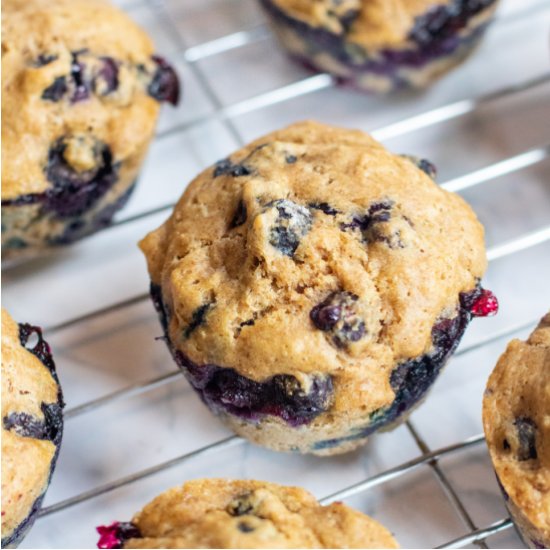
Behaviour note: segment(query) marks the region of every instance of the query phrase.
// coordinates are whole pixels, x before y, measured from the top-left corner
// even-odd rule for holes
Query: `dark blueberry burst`
[[[346,347],[350,343],[355,342],[364,337],[366,333],[365,322],[357,312],[358,296],[349,292],[344,291],[340,292],[333,292],[322,302],[313,308],[310,313],[310,317],[314,325],[319,329],[330,334],[335,345],[342,348]]]

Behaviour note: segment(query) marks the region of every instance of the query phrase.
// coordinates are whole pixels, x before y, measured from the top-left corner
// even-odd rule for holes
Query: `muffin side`
[[[21,541],[34,522],[54,470],[62,438],[63,424],[63,399],[49,346],[43,339],[39,328],[26,324],[19,325],[2,309],[2,547],[14,547]]]
[[[512,340],[499,360],[487,383],[483,403],[483,420],[487,443],[495,471],[508,509],[517,528],[526,544],[531,548],[546,548],[550,545],[550,313],[544,317],[539,325],[526,341]]]
[[[322,507],[312,495],[300,488],[282,486],[271,483],[249,480],[203,479],[188,482],[180,487],[173,488],[158,496],[146,506],[128,523],[116,522],[108,526],[97,528],[101,536],[98,548],[358,548],[397,548],[397,544],[389,532],[375,520],[340,503]]]

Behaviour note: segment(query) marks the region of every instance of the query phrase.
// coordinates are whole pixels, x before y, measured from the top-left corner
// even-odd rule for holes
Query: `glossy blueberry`
[[[67,92],[68,88],[65,76],[61,76],[56,78],[52,84],[47,88],[43,92],[41,97],[44,100],[55,102],[60,101]]]
[[[299,245],[301,240],[310,230],[312,223],[312,215],[308,209],[287,199],[279,199],[266,205],[266,210],[275,209],[277,213],[276,219],[270,231],[269,241],[271,245],[285,255],[292,257]]]
[[[62,407],[56,403],[47,404],[42,402],[41,409],[44,415],[44,420],[23,412],[13,412],[3,418],[3,425],[6,430],[12,430],[22,437],[25,437],[56,442],[60,439],[62,427]]]
[[[96,232],[110,225],[115,214],[125,205],[134,189],[135,184],[132,184],[125,192],[114,201],[107,205],[96,213],[91,220],[87,221],[78,218],[71,221],[66,225],[62,233],[48,239],[48,243],[52,245],[65,245],[70,244],[88,235]]]
[[[351,222],[342,224],[341,226],[342,230],[360,230],[368,240],[367,232],[376,224],[389,221],[391,217],[391,212],[394,202],[388,199],[373,203],[369,206],[366,213],[353,216]]]
[[[469,20],[492,4],[495,0],[455,0],[445,5],[436,5],[415,19],[414,25],[408,38],[420,45],[427,46],[436,42],[441,42],[447,38],[456,36],[459,31],[466,26]]]
[[[76,171],[66,160],[64,154],[67,147],[67,142],[66,138],[60,138],[50,149],[45,170],[47,179],[53,185],[43,196],[43,205],[46,210],[53,212],[60,218],[79,216],[94,206],[111,188],[117,180],[118,166],[114,166],[110,148],[105,144],[97,141],[94,147],[95,167],[85,171]]]
[[[330,0],[324,4],[326,4],[326,16],[331,19],[335,20],[339,22],[344,32],[348,32],[356,19],[360,12],[360,3],[356,0]]]
[[[407,159],[417,166],[421,170],[428,175],[431,179],[435,179],[437,175],[437,170],[436,166],[427,159],[421,158],[411,155],[400,155]]]
[[[364,320],[357,314],[356,309],[358,298],[356,295],[346,291],[340,292],[333,292],[322,302],[313,308],[310,313],[310,317],[314,325],[320,330],[331,333],[332,339],[335,345],[341,348],[346,347],[349,343],[358,341],[365,336],[366,332]]]
[[[247,533],[254,532],[255,528],[248,523],[244,521],[240,521],[237,525],[237,528],[243,533]]]
[[[133,538],[141,538],[142,536],[137,526],[130,522],[114,522],[107,526],[98,526],[96,530],[100,536],[97,546],[100,549],[121,549],[126,541]]]
[[[245,493],[232,500],[229,504],[226,509],[228,513],[232,516],[241,516],[246,515],[253,514],[254,510],[254,506],[251,499],[251,493]]]
[[[231,159],[227,158],[219,161],[215,164],[213,173],[214,177],[218,177],[222,175],[230,175],[234,177],[247,176],[251,174],[252,170],[243,164],[233,164]]]
[[[49,344],[44,339],[42,335],[42,330],[38,327],[25,323],[21,323],[19,326],[19,336],[20,344],[39,359],[48,369],[56,381],[58,383],[54,362]],[[29,342],[32,337],[36,338],[37,342],[31,348]]]
[[[84,100],[88,98],[90,94],[89,84],[86,80],[85,75],[85,64],[79,60],[79,55],[86,52],[83,51],[79,52],[72,52],[72,58],[71,71],[70,75],[72,80],[73,90],[71,98],[71,103],[76,103]]]
[[[525,417],[519,417],[514,421],[514,425],[517,431],[518,442],[519,444],[517,454],[518,461],[523,461],[534,460],[538,458],[536,442],[537,444],[537,425],[531,418]]]
[[[289,164],[293,164],[297,162],[297,158],[296,156],[291,154],[287,154],[285,158],[286,163]]]
[[[53,54],[40,54],[32,64],[33,67],[38,68],[45,66],[58,59],[58,56]]]
[[[426,159],[420,159],[418,167],[430,177],[430,178],[435,179],[437,175],[437,169],[435,165],[428,160]]]
[[[327,215],[334,216],[338,214],[339,212],[338,210],[331,206],[326,202],[313,202],[308,205],[311,209],[319,210],[322,212]]]
[[[177,74],[170,64],[160,56],[153,56],[152,58],[156,65],[156,69],[148,88],[149,95],[159,101],[166,101],[175,106],[179,103],[180,89],[179,80]]]
[[[101,67],[97,72],[93,80],[93,87],[95,92],[105,96],[115,91],[119,85],[119,70],[118,65],[114,59],[110,57],[101,57]]]
[[[245,203],[241,200],[238,204],[233,217],[231,221],[229,226],[231,229],[242,225],[246,222],[247,218],[247,209]]]
[[[200,326],[204,324],[208,312],[211,308],[213,304],[207,303],[200,306],[193,311],[191,321],[188,326],[185,330],[183,334],[184,338],[189,338],[194,331]]]

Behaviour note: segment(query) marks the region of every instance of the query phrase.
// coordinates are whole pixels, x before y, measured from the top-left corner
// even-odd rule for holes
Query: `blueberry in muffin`
[[[338,502],[322,507],[311,494],[300,488],[283,486],[265,482],[249,480],[203,479],[189,482],[180,487],[173,488],[158,496],[129,522],[115,522],[110,525],[97,528],[100,537],[97,548],[398,548],[397,543],[386,529],[373,519]]]
[[[161,58],[153,54],[153,46],[148,36],[122,12],[102,0],[6,0],[2,6],[2,245],[4,259],[29,257],[44,249],[72,242],[109,224],[114,214],[128,200],[153,133],[161,101],[177,104],[179,95],[178,79],[173,69]]]
[[[525,542],[531,548],[550,548],[550,312],[526,341],[512,340],[499,360],[487,383],[483,403],[483,419],[488,448],[507,507],[517,528]]]
[[[331,73],[339,79],[366,91],[384,93],[408,87],[424,87],[465,59],[479,42],[492,18],[497,5],[496,0],[260,0],[281,43],[295,58],[312,68]]]
[[[34,522],[54,469],[61,441],[63,426],[62,408],[63,404],[62,395],[49,346],[44,340],[39,328],[26,324],[17,324],[6,311],[2,309],[2,456],[1,460],[2,480],[2,507],[1,541],[2,547],[15,547],[23,538]]]
[[[321,454],[343,453],[362,444],[371,433],[397,424],[421,401],[457,345],[471,318],[496,313],[497,299],[479,284],[486,267],[483,228],[468,205],[459,196],[442,190],[427,174],[428,163],[393,154],[364,133],[305,121],[265,136],[204,171],[189,185],[168,221],[141,242],[151,278],[151,292],[173,357],[208,407],[240,435],[273,449]]]

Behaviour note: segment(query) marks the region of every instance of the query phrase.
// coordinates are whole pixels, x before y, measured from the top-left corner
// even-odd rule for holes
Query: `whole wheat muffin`
[[[408,87],[424,87],[465,59],[479,42],[493,16],[498,0],[261,0],[280,42],[297,59],[316,69],[331,73],[341,80],[371,92],[387,92]]]
[[[3,308],[2,313],[2,454],[1,462],[2,512],[1,536],[3,547],[16,546],[32,525],[37,514],[54,469],[61,441],[63,425],[62,411],[63,403],[61,392],[49,346],[42,338],[40,329],[27,324],[18,325]]]
[[[550,316],[549,312],[526,342],[515,340],[511,342],[499,360],[488,381],[483,403],[483,419],[487,443],[496,473],[502,489],[507,507],[526,544],[533,548],[550,548]]]
[[[478,283],[486,268],[483,228],[468,205],[459,196],[442,190],[431,178],[433,166],[426,161],[394,155],[364,133],[304,121],[261,138],[201,173],[187,188],[168,221],[141,241],[152,283],[152,294],[173,356],[205,403],[239,434],[272,449],[327,454],[349,451],[365,442],[368,435],[402,420],[425,394],[456,347],[471,317],[496,312],[496,299]]]
[[[249,480],[204,479],[189,482],[180,487],[171,489],[157,497],[133,518],[132,522],[117,522],[97,529],[100,534],[98,548],[398,548],[397,544],[387,529],[371,518],[340,503],[322,507],[311,494],[300,488],[282,486],[271,483]]]
[[[162,59],[153,55],[153,46],[148,36],[122,12],[101,0],[5,0],[2,4],[2,249],[4,260],[31,256],[44,249],[72,242],[109,224],[113,215],[128,199],[153,133],[161,101],[178,102],[178,81],[173,69]]]

